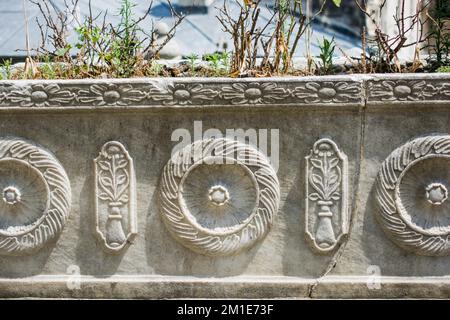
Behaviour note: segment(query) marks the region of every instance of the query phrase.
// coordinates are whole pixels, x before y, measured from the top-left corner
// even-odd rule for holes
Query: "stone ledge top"
[[[302,77],[244,78],[235,79],[229,78],[153,78],[107,79],[55,80],[30,80],[0,81],[0,111],[11,110],[52,110],[113,109],[177,107],[188,108],[229,107],[336,107],[358,107],[397,104],[436,104],[448,103],[450,99],[450,74],[376,74],[374,75],[349,75]]]

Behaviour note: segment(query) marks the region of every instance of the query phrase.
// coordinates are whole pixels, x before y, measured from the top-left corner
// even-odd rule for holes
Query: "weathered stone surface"
[[[18,137],[19,141],[32,141],[32,145],[44,146],[57,161],[59,172],[67,172],[63,183],[58,185],[71,194],[70,214],[55,236],[49,238],[42,247],[19,256],[5,254],[0,257],[0,297],[123,297],[177,298],[177,297],[449,297],[448,267],[450,257],[445,249],[439,255],[418,255],[416,250],[403,250],[401,240],[392,237],[392,226],[376,219],[381,213],[393,214],[400,212],[395,207],[395,189],[377,179],[380,175],[392,182],[418,153],[408,147],[412,141],[423,141],[421,156],[438,155],[436,164],[415,167],[408,178],[405,172],[402,181],[408,183],[400,186],[400,200],[408,204],[402,219],[408,214],[424,228],[436,228],[420,220],[423,208],[438,209],[440,216],[432,221],[445,243],[447,236],[447,210],[446,135],[449,134],[450,78],[448,75],[336,76],[336,77],[270,78],[270,79],[127,79],[127,80],[83,80],[83,81],[0,81],[0,137]],[[192,134],[189,144],[202,140],[225,138],[226,129],[266,129],[270,140],[272,130],[278,129],[279,155],[276,160],[269,142],[266,156],[259,162],[271,164],[259,175],[257,168],[240,164],[222,171],[219,165],[210,173],[187,168],[173,172],[173,176],[183,180],[184,174],[190,172],[182,183],[186,207],[191,209],[193,220],[209,232],[218,228],[234,233],[236,224],[226,219],[208,220],[212,212],[222,212],[226,205],[238,203],[248,212],[249,202],[260,203],[259,207],[271,223],[261,225],[258,219],[254,228],[263,232],[249,233],[249,243],[228,242],[235,245],[225,254],[210,254],[212,247],[203,243],[186,245],[186,231],[194,242],[192,229],[167,228],[178,216],[164,216],[163,207],[178,202],[161,203],[161,188],[174,187],[163,173],[182,135],[174,135],[178,128]],[[338,240],[334,249],[320,253],[307,239],[306,213],[315,218],[318,210],[307,210],[306,195],[312,192],[307,190],[307,158],[317,141],[331,141],[347,157],[326,161],[342,173],[326,174],[328,183],[340,181],[333,202],[344,195],[348,212],[348,230],[342,224],[331,224],[336,241],[340,233],[346,236]],[[119,250],[106,250],[96,231],[96,211],[103,215],[119,213],[98,210],[96,200],[108,197],[94,190],[98,176],[95,173],[95,161],[106,142],[120,143],[132,166],[124,163],[127,174],[135,173],[135,188],[120,179],[113,186],[127,186],[128,200],[136,196],[136,230],[122,220],[123,235],[115,225],[113,244],[124,244],[124,234],[129,242]],[[0,179],[5,205],[13,205],[19,199],[16,186]],[[207,211],[195,211],[192,208],[198,204],[196,186],[208,186],[205,195]],[[384,199],[377,193],[377,186],[394,193],[394,206],[388,204],[383,212]],[[335,217],[344,217],[344,206],[331,205],[328,208]],[[6,211],[0,211],[0,233],[7,228]],[[245,185],[237,197],[230,188],[240,181]],[[200,183],[205,178],[223,177],[224,183]],[[252,155],[257,146],[251,140],[243,154]],[[133,217],[132,207],[121,206],[120,214]],[[399,147],[411,152],[393,160]],[[394,168],[389,174],[382,174],[383,162]],[[194,128],[201,122],[201,132],[206,135],[194,136]],[[238,221],[253,221],[250,215],[237,216]],[[409,193],[412,187],[420,189],[415,196]],[[334,180],[348,171],[344,180]],[[400,220],[394,230],[404,227]],[[330,235],[328,223],[323,234]],[[272,201],[257,202],[256,199],[273,199]],[[137,237],[126,237],[137,230]],[[188,186],[188,181],[200,181]],[[434,141],[430,150],[427,142]],[[437,165],[439,173],[431,169]],[[424,250],[430,250],[425,241]]]

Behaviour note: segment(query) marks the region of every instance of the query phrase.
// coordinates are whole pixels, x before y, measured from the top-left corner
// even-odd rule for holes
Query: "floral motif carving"
[[[183,80],[175,80],[161,79],[124,81],[115,79],[91,81],[63,81],[56,83],[52,81],[23,82],[19,86],[13,81],[0,83],[0,105],[5,108],[14,107],[32,108],[89,107],[115,107],[130,106],[134,107],[158,105],[168,106],[235,105],[306,105],[340,103],[345,104],[360,104],[364,102],[363,88],[367,85],[368,101],[376,103],[389,102],[446,101],[450,95],[450,86],[445,78],[437,77],[403,76],[398,78],[392,77],[383,80],[373,79],[363,79],[359,81],[349,77],[321,78],[312,81],[302,78],[293,78],[288,81],[276,79],[260,79],[252,81],[237,80],[221,82],[216,79],[207,82],[203,79]]]
[[[102,148],[98,157],[94,160],[95,166],[96,213],[96,232],[98,237],[106,250],[112,252],[117,252],[129,245],[137,234],[136,197],[133,161],[124,147],[121,143],[114,141],[105,143]]]
[[[282,100],[290,96],[290,91],[287,89],[278,86],[278,84],[274,82],[267,82],[263,83],[253,82],[251,83],[235,83],[230,86],[224,86],[221,93],[222,97],[226,100],[230,100],[232,104],[268,104],[273,103],[277,101]]]
[[[332,252],[348,232],[349,217],[348,208],[348,164],[347,157],[331,139],[324,138],[317,141],[314,145],[310,153],[306,158],[306,212],[305,219],[306,235],[315,250],[321,253]]]
[[[426,82],[422,80],[405,80],[395,81],[387,80],[376,84],[371,87],[370,91],[371,97],[378,98],[383,101],[391,101],[395,100],[404,101],[416,101],[422,98],[422,91],[426,84]],[[430,86],[428,89],[432,89]]]
[[[209,88],[205,88],[203,84],[189,84],[178,83],[174,84],[168,84],[166,91],[160,91],[154,90],[149,92],[148,97],[155,101],[161,101],[165,105],[186,105],[196,103],[200,103],[213,100],[218,94],[217,91]]]
[[[399,246],[420,255],[437,256],[450,255],[450,203],[448,199],[448,190],[450,186],[450,135],[434,135],[418,138],[410,141],[393,151],[383,163],[376,180],[376,197],[379,207],[377,217],[386,234]]]
[[[174,154],[164,168],[160,190],[161,214],[168,229],[175,239],[185,246],[198,253],[213,256],[220,256],[234,254],[253,245],[267,234],[277,213],[280,199],[279,183],[275,172],[265,156],[251,146],[232,140],[220,138],[197,141]]]
[[[69,103],[75,98],[75,94],[69,90],[61,89],[58,84],[31,84],[31,85],[23,87],[19,89],[13,90],[8,94],[6,94],[5,99],[14,104],[17,104],[22,107],[43,107],[58,106]]]
[[[360,101],[361,99],[360,93],[361,91],[361,85],[356,82],[350,82],[340,81],[336,82],[326,81],[321,82],[308,82],[296,87],[293,91],[293,95],[297,98],[309,103],[323,102],[323,103]]]
[[[434,99],[441,97],[446,97],[450,96],[450,87],[447,83],[434,81],[398,79],[399,80],[385,80],[369,82],[368,91],[370,100],[387,101],[385,102],[394,101],[420,101]]]
[[[450,97],[450,83],[443,83],[440,88],[440,92],[443,96]]]
[[[18,138],[2,138],[0,142],[0,188],[2,195],[0,202],[0,255],[21,255],[31,253],[41,248],[49,241],[55,238],[62,230],[68,217],[71,203],[71,195],[70,184],[66,172],[56,159],[47,151],[33,144]]]
[[[132,85],[102,84],[92,84],[88,90],[82,89],[78,91],[78,100],[83,103],[88,103],[99,106],[109,105],[112,106],[123,106],[130,105],[134,103],[138,103],[146,98],[146,94],[140,90],[134,89]]]

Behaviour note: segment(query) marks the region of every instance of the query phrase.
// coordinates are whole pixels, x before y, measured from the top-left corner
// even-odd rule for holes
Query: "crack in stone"
[[[353,186],[353,194],[355,195],[352,202],[351,216],[348,234],[347,234],[339,247],[328,264],[325,270],[322,275],[315,279],[314,284],[308,285],[307,298],[313,299],[314,292],[320,283],[323,278],[325,277],[335,268],[343,254],[350,237],[356,217],[358,207],[360,176],[361,169],[364,152],[364,144],[366,120],[367,96],[367,90],[361,91],[366,94],[364,96],[364,101],[363,105],[359,111],[360,115],[360,131],[358,144],[359,146],[359,155],[357,163],[355,167],[356,171]],[[363,85],[366,89],[367,82],[363,80]]]

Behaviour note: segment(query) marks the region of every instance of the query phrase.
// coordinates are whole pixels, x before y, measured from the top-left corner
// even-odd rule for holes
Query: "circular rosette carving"
[[[268,233],[278,209],[280,197],[279,183],[275,172],[264,155],[249,145],[232,140],[220,138],[197,141],[174,154],[166,165],[162,174],[160,193],[162,217],[172,236],[182,244],[195,252],[211,256],[220,256],[234,254],[253,245]]]
[[[5,138],[0,140],[0,191],[2,196],[0,200],[0,255],[18,255],[30,253],[40,248],[47,242],[57,236],[63,228],[69,213],[71,198],[70,183],[64,170],[57,160],[47,151],[26,141],[16,138]]]
[[[415,139],[398,148],[385,160],[377,177],[377,199],[380,209],[377,216],[386,233],[392,238],[394,242],[403,248],[421,255],[434,256],[450,255],[450,202],[448,198],[448,191],[450,187],[450,135],[434,135]]]

